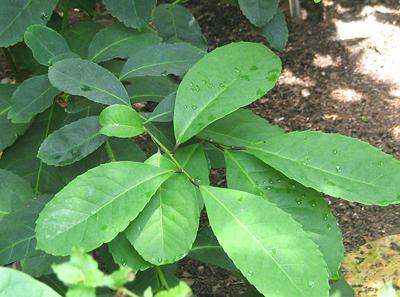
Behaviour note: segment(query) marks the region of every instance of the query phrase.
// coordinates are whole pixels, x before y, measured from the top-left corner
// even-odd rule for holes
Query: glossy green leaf
[[[216,169],[221,168],[225,168],[225,163],[223,150],[220,148],[218,148],[212,144],[208,142],[207,141],[204,145],[205,152],[211,168]]]
[[[38,75],[47,74],[48,68],[38,63],[34,58],[32,52],[24,42],[20,42],[15,45],[10,47],[9,46],[9,50],[14,57],[15,63],[20,71],[25,71],[34,75]]]
[[[137,144],[133,141],[129,139],[111,138],[108,141],[112,150],[114,156],[117,161],[132,161],[141,162],[145,160],[146,159],[146,155]]]
[[[174,122],[174,127],[177,143],[182,143],[188,140],[209,125],[219,119],[252,102],[262,96],[275,85],[281,70],[281,64],[279,59],[273,52],[263,45],[255,43],[240,42],[230,44],[217,49],[207,55],[194,65],[185,76],[178,89],[175,107]]]
[[[248,18],[251,23],[258,27],[262,27],[272,19],[278,10],[279,0],[239,0],[239,5],[244,15]]]
[[[147,119],[146,122],[171,122],[173,119],[174,108],[175,104],[176,94],[175,92],[169,95],[162,100],[156,107]]]
[[[100,127],[97,116],[91,116],[79,120],[65,126],[49,135],[41,145],[38,152],[38,157],[44,162],[49,165],[59,166],[63,166],[71,164],[82,159],[97,149],[106,141],[106,137],[100,134]]]
[[[268,141],[271,137],[277,136],[284,133],[283,129],[277,126],[270,124],[269,122],[253,113],[251,110],[245,109],[239,109],[205,128],[197,137],[208,140],[208,141],[229,146],[244,146],[252,144],[261,143],[264,141]]]
[[[283,50],[285,48],[288,41],[288,29],[285,17],[281,11],[277,11],[277,12],[270,21],[261,28],[257,29],[260,34],[267,38],[268,41],[272,48],[279,50]]]
[[[54,57],[49,60],[49,65],[52,65],[60,61],[66,59],[79,58],[81,57],[77,54],[72,52],[68,52],[66,53],[65,53],[58,55]]]
[[[56,0],[2,0],[0,3],[0,47],[7,47],[16,43],[22,41],[25,30],[32,24],[42,24],[47,23],[58,1]]]
[[[64,92],[74,95],[82,96],[96,102],[108,105],[117,104],[129,104],[129,97],[121,82],[110,72],[104,68],[90,61],[79,59],[66,59],[56,63],[49,68],[49,80],[55,87]]]
[[[122,138],[126,138],[136,136],[143,133],[144,129],[140,115],[130,106],[124,105],[115,104],[104,109],[100,115],[99,120],[101,127],[100,133],[109,136],[113,136]]]
[[[192,44],[195,46],[205,50],[207,49],[207,42],[201,31],[201,29],[198,23],[189,10],[184,7],[185,6],[170,4],[161,4],[154,10],[154,24],[159,34],[165,42],[171,43],[182,42],[187,42]]]
[[[0,220],[6,215],[16,210],[17,210],[34,197],[34,192],[30,185],[28,181],[11,172],[6,170],[0,169],[0,178],[1,182],[0,187]]]
[[[145,26],[150,20],[152,13],[157,1],[155,0],[103,0],[107,10],[114,16],[116,17],[128,27],[136,28],[140,28]]]
[[[142,257],[149,262],[157,265],[173,263],[184,257],[189,251],[195,239],[199,222],[199,210],[195,187],[184,174],[176,174],[164,183],[139,215],[130,225],[125,232],[125,235]]]
[[[249,147],[248,152],[254,155],[272,167],[280,171],[290,178],[295,180],[304,185],[325,193],[329,195],[350,201],[368,204],[386,205],[400,202],[400,162],[391,156],[368,144],[357,139],[335,134],[327,134],[319,132],[306,131],[304,132],[292,132],[272,139],[264,144]]]
[[[122,232],[115,238],[110,242],[108,244],[109,249],[115,262],[121,266],[127,266],[131,268],[134,272],[141,271],[153,266],[152,264],[144,260],[134,248]]]
[[[17,85],[5,84],[0,84],[0,129],[1,133],[0,144],[0,151],[2,151],[6,148],[14,143],[20,135],[21,135],[25,132],[29,125],[30,124],[15,124],[10,121],[7,117],[9,112],[11,108],[10,100],[13,93],[17,87]]]
[[[249,282],[255,286],[264,296],[282,296],[327,297],[329,289],[326,265],[317,247],[303,230],[301,226],[282,210],[274,204],[263,199],[259,196],[235,190],[204,186],[200,187],[205,202],[208,216],[212,228],[222,247]]]
[[[283,174],[266,165],[255,157],[243,152],[225,151],[227,182],[229,188],[235,189],[263,196],[267,200],[273,203],[290,215],[295,220],[302,225],[304,230],[308,233],[310,238],[317,244],[328,266],[328,271],[331,276],[338,272],[341,263],[344,255],[343,238],[335,218],[332,214],[330,209],[319,193],[285,177]]]
[[[209,167],[207,159],[205,153],[204,148],[202,144],[194,144],[178,149],[174,154],[176,159],[189,175],[193,177],[198,184],[205,185],[210,185],[209,174]]]
[[[146,28],[140,31],[130,28],[128,28],[119,23],[115,23],[99,31],[92,40],[89,47],[89,54],[88,59],[97,63],[110,60],[116,58],[127,58],[139,51],[149,46],[157,44],[161,42],[161,38],[157,36],[156,32],[149,28]]]
[[[41,213],[37,222],[36,232],[39,245],[39,248],[51,254],[60,255],[70,254],[72,246],[79,245],[86,251],[90,251],[104,243],[112,240],[117,234],[125,229],[128,225],[141,211],[159,187],[174,172],[141,163],[129,162],[112,162],[92,169],[76,178],[57,194]],[[58,220],[53,220],[55,215]]]
[[[50,84],[47,75],[42,75],[40,76],[35,76],[26,80],[20,85],[18,87],[13,94],[10,101],[11,105],[11,109],[8,114],[8,118],[14,123],[29,123],[35,115],[45,110],[52,105],[55,96],[57,96],[60,92]]]
[[[202,262],[205,263],[218,266],[230,271],[237,271],[237,269],[230,258],[226,254],[213,233],[211,228],[207,227],[200,231],[193,246],[188,255],[189,257]]]
[[[44,252],[39,250],[35,250],[29,257],[22,258],[20,261],[22,271],[34,277],[49,277],[53,272],[51,265],[59,263],[65,261],[65,257],[52,256]],[[32,231],[34,234],[34,223],[32,226]],[[36,245],[36,240],[35,243]]]
[[[174,139],[174,135],[172,123],[168,122],[148,122],[144,124],[145,128],[151,133],[168,149],[172,151],[174,149],[175,145]]]
[[[137,102],[151,101],[155,102],[159,102],[163,100],[167,96],[177,90],[178,84],[169,77],[135,77],[128,80],[129,84],[126,88],[132,103]]]
[[[164,44],[166,43],[156,45],[146,48],[131,55],[121,72],[120,79],[121,80],[138,76],[159,76],[171,74],[181,76],[194,64],[205,55],[205,52],[187,43]]]
[[[52,289],[46,285],[36,280],[28,275],[16,270],[9,268],[0,267],[0,297],[8,297],[13,296],[17,297],[22,296],[26,296],[28,291],[30,297],[62,297]]]
[[[52,29],[46,26],[42,25],[32,25],[25,31],[24,36],[24,41],[32,51],[34,58],[41,64],[47,66],[51,65],[50,60],[57,56],[70,52],[69,46],[63,37],[59,33]]]

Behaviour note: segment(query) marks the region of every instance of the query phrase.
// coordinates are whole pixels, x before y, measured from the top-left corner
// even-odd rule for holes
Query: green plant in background
[[[265,45],[247,42],[232,43],[206,54],[207,45],[197,22],[186,8],[177,4],[156,5],[156,1],[124,0],[105,0],[105,9],[116,19],[98,22],[105,17],[94,10],[96,1],[52,1],[32,0],[6,1],[0,2],[0,43],[18,74],[29,73],[29,78],[14,85],[0,85],[0,148],[3,152],[0,162],[0,264],[5,265],[15,263],[24,272],[38,279],[41,283],[20,272],[4,268],[0,272],[0,296],[26,296],[27,292],[43,292],[41,296],[64,294],[53,274],[52,265],[59,278],[70,287],[67,296],[94,296],[97,287],[107,287],[129,295],[184,296],[189,290],[182,284],[171,292],[158,292],[180,284],[175,275],[177,261],[189,257],[239,273],[248,281],[250,293],[256,290],[264,296],[329,296],[330,282],[340,279],[338,271],[344,252],[341,232],[321,192],[338,198],[370,205],[388,205],[400,202],[400,162],[362,141],[340,135],[311,131],[286,133],[244,107],[261,97],[275,86],[281,71],[281,60]],[[210,186],[209,173],[211,168],[226,168],[227,188]],[[142,134],[148,135],[151,153],[144,153],[132,138]],[[159,103],[152,112],[137,112],[131,104],[148,101]],[[198,231],[200,214],[204,207],[211,227]],[[81,19],[70,25],[67,18],[72,8],[81,9]],[[102,268],[100,272],[95,261],[82,252],[93,252]],[[124,287],[130,272],[136,273],[135,281]],[[338,284],[332,282],[332,294],[337,293]],[[61,264],[72,253],[70,262]],[[103,297],[103,291],[97,289],[96,294]]]

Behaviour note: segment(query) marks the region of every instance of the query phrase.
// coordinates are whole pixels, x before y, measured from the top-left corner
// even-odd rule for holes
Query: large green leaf
[[[157,1],[155,0],[103,0],[104,3],[108,11],[110,11],[112,15],[116,17],[128,27],[136,28],[140,28],[145,26],[150,20],[152,13]]]
[[[199,187],[204,199],[211,226],[219,242],[226,252],[250,283],[254,285],[264,296],[280,296],[327,297],[329,289],[326,265],[318,248],[293,218],[274,204],[263,199],[259,196],[235,190],[203,186]]]
[[[92,40],[88,49],[89,53],[88,59],[97,63],[117,58],[127,58],[144,48],[161,42],[161,38],[157,36],[156,32],[149,28],[146,28],[140,31],[130,28],[128,28],[119,23],[115,23],[99,31]]]
[[[38,152],[38,157],[44,162],[49,165],[59,166],[63,166],[71,164],[82,159],[97,149],[106,141],[106,137],[100,134],[100,127],[97,116],[93,116],[84,118],[65,126],[49,135],[41,145]]]
[[[332,297],[354,297],[354,292],[352,288],[344,279],[340,279],[339,281],[331,283],[330,294],[329,296]],[[383,296],[378,296],[381,297],[385,297]]]
[[[0,47],[7,47],[16,43],[22,41],[25,30],[32,24],[43,24],[48,21],[58,1],[59,0],[2,0],[0,3]]]
[[[271,47],[279,50],[283,50],[285,48],[288,41],[288,29],[285,17],[281,11],[277,11],[277,12],[269,22],[261,28],[257,29],[260,34],[266,37]]]
[[[120,80],[121,80],[138,76],[158,76],[172,74],[179,76],[181,76],[194,64],[205,55],[205,52],[187,43],[178,43],[174,44],[159,44],[144,49],[130,56],[120,75]]]
[[[169,122],[173,121],[174,105],[175,107],[176,92],[173,92],[162,100],[156,107],[147,119],[146,122]]]
[[[51,83],[60,90],[73,95],[77,95],[85,97],[95,102],[109,105],[116,104],[129,104],[129,97],[121,82],[110,72],[104,68],[92,62],[85,60],[74,58],[76,59],[67,59],[57,62],[49,68],[49,78]]]
[[[0,220],[5,216],[14,211],[17,210],[34,197],[34,192],[30,185],[28,181],[11,172],[6,170],[0,169],[0,181],[1,179],[0,188]],[[0,226],[4,225],[2,221]]]
[[[157,6],[154,12],[154,24],[159,34],[165,42],[171,43],[180,42],[187,42],[206,51],[207,47],[206,40],[201,31],[201,29],[198,23],[188,9],[180,5],[168,4],[164,4]]]
[[[21,72],[25,72],[29,73],[33,75],[38,75],[47,74],[48,68],[38,63],[34,58],[32,52],[24,42],[20,42],[15,45],[8,48],[14,58],[16,65]]]
[[[279,0],[238,0],[240,8],[245,16],[249,19],[251,23],[258,27],[262,27],[272,19],[278,10]]]
[[[235,189],[259,195],[261,194],[264,198],[273,203],[286,212],[295,220],[302,225],[304,230],[308,233],[310,238],[317,244],[324,257],[330,276],[337,273],[344,255],[343,239],[335,218],[332,214],[330,208],[318,192],[303,186],[294,181],[290,180],[281,173],[266,165],[255,157],[242,152],[229,151],[225,150],[227,182],[229,188]]]
[[[51,254],[58,255],[66,255],[70,253],[73,246],[78,245],[86,251],[92,250],[103,243],[111,241],[117,234],[125,229],[128,225],[141,211],[162,183],[174,172],[137,162],[113,162],[96,167],[88,171],[71,182],[49,202],[41,213],[37,222],[36,231],[39,248]]]
[[[42,75],[40,76],[35,76],[26,80],[20,85],[18,87],[13,94],[10,101],[11,105],[11,109],[8,114],[8,118],[14,123],[29,123],[35,115],[45,110],[52,105],[55,96],[57,96],[60,92],[50,84],[47,75]]]
[[[43,65],[47,66],[51,65],[50,60],[60,55],[65,54],[70,52],[69,46],[63,37],[59,33],[48,27],[43,25],[32,25],[25,31],[24,36],[24,41],[32,51],[34,57],[36,61]]]
[[[62,297],[52,289],[46,285],[36,280],[28,275],[16,270],[10,268],[6,268],[0,267],[0,297],[8,297],[13,296],[15,297],[26,296],[28,292],[30,297]]]
[[[285,133],[280,127],[272,125],[264,119],[258,116],[248,109],[240,109],[228,115],[205,128],[197,137],[205,139],[212,142],[229,146],[244,146],[264,142],[272,137]]]
[[[387,205],[400,202],[400,162],[389,155],[385,154],[378,149],[357,139],[335,134],[327,134],[319,132],[306,131],[289,133],[272,139],[264,144],[249,147],[248,152],[259,158],[264,162],[291,178],[306,186],[336,197],[351,201],[367,204]]]
[[[246,42],[240,42],[230,44],[217,49],[207,55],[194,65],[185,76],[178,89],[175,107],[174,122],[174,127],[177,143],[183,143],[217,120],[250,103],[262,96],[275,85],[281,70],[281,64],[279,58],[268,48],[261,44]]]
[[[169,77],[135,77],[128,80],[129,84],[126,88],[132,103],[136,102],[151,101],[155,102],[159,102],[163,99],[168,95],[176,91],[179,85]]]
[[[184,257],[189,251],[195,239],[199,222],[199,209],[196,194],[196,190],[194,186],[184,174],[174,174],[174,176],[168,179],[159,189],[149,203],[134,221],[130,225],[125,232],[128,239],[143,258],[148,261],[157,265],[173,263]]]
[[[25,132],[29,125],[27,124],[15,124],[10,121],[7,117],[8,113],[11,108],[10,100],[13,93],[17,87],[17,85],[5,84],[0,84],[0,129],[1,133],[0,144],[0,151],[2,151],[6,148],[11,145],[15,142],[17,138]]]

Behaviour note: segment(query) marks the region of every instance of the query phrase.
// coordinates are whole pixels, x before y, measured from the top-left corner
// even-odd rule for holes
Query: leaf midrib
[[[21,15],[24,11],[26,9],[33,3],[33,0],[30,0],[17,14],[5,28],[0,32],[0,36],[4,34],[4,32],[6,32],[13,24]]]

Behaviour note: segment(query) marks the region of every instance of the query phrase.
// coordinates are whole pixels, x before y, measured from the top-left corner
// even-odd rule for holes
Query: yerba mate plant
[[[17,84],[0,84],[0,149],[3,153],[0,160],[0,261],[2,265],[11,265],[27,274],[6,268],[0,268],[0,296],[53,297],[63,295],[67,290],[53,274],[53,270],[68,287],[67,297],[118,296],[184,296],[191,291],[182,283],[172,291],[158,292],[179,285],[175,274],[177,261],[188,257],[241,274],[248,283],[250,292],[270,297],[330,297],[330,281],[341,279],[338,272],[344,251],[340,229],[321,193],[349,201],[383,206],[400,202],[400,162],[365,142],[341,135],[310,131],[286,133],[244,107],[263,96],[275,86],[281,71],[281,60],[265,45],[248,42],[231,43],[206,53],[207,45],[197,22],[186,8],[177,4],[156,4],[156,0],[103,0],[106,13],[95,9],[96,1],[4,0],[0,2],[0,43],[17,78]],[[217,187],[209,180],[210,168],[225,168],[227,188]],[[150,112],[134,110],[140,102],[156,102]],[[199,227],[200,215],[204,208],[210,227]],[[71,25],[68,18],[70,12],[80,12]],[[332,292],[337,292],[340,283],[331,283]],[[135,281],[127,284],[131,272],[136,274]],[[72,253],[70,264],[60,264]],[[95,256],[96,262],[86,254],[90,252]],[[148,149],[146,153],[137,144]]]

